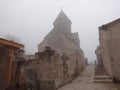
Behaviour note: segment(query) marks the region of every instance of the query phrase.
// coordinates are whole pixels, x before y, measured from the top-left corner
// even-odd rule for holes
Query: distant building
[[[100,36],[99,38],[100,42],[101,52],[103,63],[104,66],[106,70],[113,80],[115,82],[120,82],[120,59],[119,61],[120,57],[120,19],[118,19],[114,21],[100,27],[99,28],[99,36]]]
[[[85,58],[85,65],[88,66],[89,65],[88,60],[88,58]]]

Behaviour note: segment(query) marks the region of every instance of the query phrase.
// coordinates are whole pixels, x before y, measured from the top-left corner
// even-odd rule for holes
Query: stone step
[[[107,87],[103,88],[105,87],[99,88],[101,87],[97,88],[99,87],[86,87],[82,88],[74,88],[70,89],[72,88],[62,89],[63,90],[120,90],[120,88],[105,88]]]
[[[120,90],[120,88],[99,88],[95,87],[97,88],[92,88],[86,89],[86,88],[74,89],[77,90]]]
[[[94,79],[112,79],[108,76],[95,76]]]
[[[98,75],[94,76],[94,83],[112,83],[112,79],[107,75]]]
[[[105,79],[101,80],[94,80],[94,83],[112,83],[112,80],[110,79]]]
[[[105,78],[107,77],[96,77],[93,79],[112,79],[109,77]]]

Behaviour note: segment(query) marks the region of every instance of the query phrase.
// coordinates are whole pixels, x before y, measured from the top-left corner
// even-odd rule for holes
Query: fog
[[[89,61],[92,61],[96,59],[95,53],[94,52],[98,44],[99,44],[98,27],[102,25],[110,22],[120,17],[120,0],[0,0],[0,37],[3,37],[7,35],[12,35],[20,39],[21,43],[25,45],[26,54],[33,54],[38,51],[37,50],[37,46],[52,29],[53,27],[53,23],[59,13],[60,13],[61,9],[63,9],[63,10],[72,22],[72,32],[79,32],[80,40],[80,45]]]

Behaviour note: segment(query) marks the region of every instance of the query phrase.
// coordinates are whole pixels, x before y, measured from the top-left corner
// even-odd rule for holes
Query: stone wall
[[[103,63],[106,70],[112,78],[112,72],[110,60],[110,57],[108,49],[106,40],[107,38],[107,36],[104,30],[100,30],[100,42],[102,55]]]
[[[85,63],[81,60],[85,57],[84,56],[82,57],[81,58],[80,51],[76,51],[76,53],[74,54],[66,54],[64,53],[63,55],[59,55],[56,51],[50,49],[50,47],[46,47],[46,48],[43,52],[39,52],[35,54],[36,59],[31,60],[27,61],[26,67],[24,67],[24,73],[27,79],[26,79],[27,81],[26,85],[30,84],[30,85],[34,87],[38,90],[50,90],[51,87],[51,90],[53,90],[60,87],[61,86],[66,84],[72,80],[80,74],[84,68],[85,68],[83,63]],[[30,75],[31,73],[31,77]]]
[[[100,44],[102,52],[103,63],[106,70],[113,79],[114,82],[120,82],[120,76],[119,78],[120,74],[120,66],[119,68],[120,64],[119,65],[120,61],[119,62],[120,55],[120,21],[119,19],[117,20],[112,22],[108,24],[103,26],[100,28],[100,33],[99,31],[100,35]]]
[[[103,62],[101,52],[101,48],[102,47],[98,46],[95,52],[97,59],[97,66],[99,67],[103,67]]]

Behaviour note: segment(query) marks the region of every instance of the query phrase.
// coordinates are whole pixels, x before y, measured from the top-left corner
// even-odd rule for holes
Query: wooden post
[[[14,53],[14,49],[11,49],[10,54],[10,61],[9,66],[8,79],[8,88],[10,86],[12,74],[12,69],[13,63]]]

